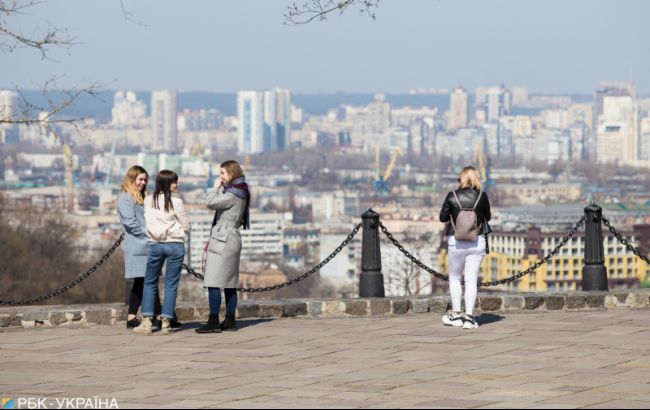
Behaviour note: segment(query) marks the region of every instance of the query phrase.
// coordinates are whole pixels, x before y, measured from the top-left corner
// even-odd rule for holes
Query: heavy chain
[[[650,258],[644,255],[625,238],[614,228],[609,220],[603,217],[602,220],[603,223],[609,230],[618,240],[622,244],[631,252],[638,257],[650,265]]]
[[[273,286],[261,288],[238,288],[237,291],[247,293],[258,293],[275,291],[295,284],[304,280],[313,275],[337,256],[353,239],[362,227],[362,223],[355,226],[355,227],[345,240],[325,259],[313,268],[304,274],[287,282]],[[185,264],[183,264],[183,268],[190,274],[197,278],[197,279],[204,280],[204,276]]]
[[[559,253],[559,252],[577,232],[585,222],[585,218],[583,216],[574,226],[567,236],[565,236],[559,244],[547,255],[542,259],[529,267],[528,269],[510,277],[500,280],[495,281],[478,283],[478,286],[485,287],[496,286],[514,282],[523,277],[532,273]],[[448,281],[449,277],[434,270],[427,266],[415,257],[400,244],[382,223],[380,223],[381,230],[385,233],[389,240],[409,259],[418,266],[441,280]]]
[[[45,295],[36,297],[28,298],[16,301],[10,301],[0,300],[0,305],[25,305],[39,303],[62,294],[72,289],[86,279],[105,263],[120,245],[124,239],[124,234],[122,234],[110,249],[88,270],[80,274],[73,280],[67,284]]]

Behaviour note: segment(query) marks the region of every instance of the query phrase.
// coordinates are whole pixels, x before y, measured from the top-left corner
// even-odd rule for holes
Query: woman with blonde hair
[[[235,331],[237,327],[235,319],[237,304],[237,289],[239,282],[239,272],[242,243],[240,229],[249,229],[250,223],[249,211],[251,195],[245,177],[240,165],[235,161],[228,161],[221,164],[220,176],[215,183],[214,188],[207,191],[206,206],[215,212],[209,242],[207,248],[208,254],[206,262],[204,285],[208,290],[210,312],[208,322],[195,331],[202,334],[219,333],[223,331]],[[226,303],[226,313],[224,322],[219,324],[219,315],[222,298],[221,293],[223,287]]]
[[[125,279],[134,279],[129,298],[129,306],[127,322],[127,329],[135,328],[140,324],[136,316],[141,305],[144,286],[144,280],[146,268],[148,251],[148,244],[144,211],[144,201],[149,176],[146,170],[140,166],[133,166],[128,171],[120,188],[118,199],[117,210],[125,237],[124,241]],[[156,311],[159,315],[161,308],[159,296],[156,294]]]
[[[449,192],[445,200],[440,215],[440,221],[449,223],[446,229],[446,235],[448,243],[449,267],[449,286],[452,299],[452,311],[444,315],[442,320],[445,325],[470,329],[479,328],[473,312],[477,297],[477,283],[483,257],[488,252],[487,236],[491,231],[489,224],[491,217],[490,203],[487,194],[483,192],[479,174],[475,167],[467,166],[461,172],[458,180],[459,184],[459,189]],[[461,276],[464,272],[465,285],[465,303],[466,311],[464,315],[461,310],[462,288]]]

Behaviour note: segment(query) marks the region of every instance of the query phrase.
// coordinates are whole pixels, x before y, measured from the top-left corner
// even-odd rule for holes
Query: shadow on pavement
[[[481,327],[487,325],[501,321],[505,319],[505,317],[499,315],[491,314],[482,314],[478,317],[477,321]]]
[[[242,330],[248,327],[250,327],[273,321],[273,319],[256,319],[252,320],[237,320],[237,329]],[[205,320],[201,322],[191,322],[183,323],[182,327],[176,330],[176,332],[180,332],[193,331],[198,328],[205,324]]]

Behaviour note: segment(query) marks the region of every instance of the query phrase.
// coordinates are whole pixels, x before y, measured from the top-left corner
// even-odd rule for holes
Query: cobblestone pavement
[[[360,407],[366,408],[435,407],[492,408],[650,408],[650,310],[609,311],[482,315],[483,326],[475,331],[443,327],[437,314],[416,314],[386,318],[322,319],[287,319],[241,322],[245,327],[237,332],[218,335],[195,335],[193,323],[171,336],[136,336],[119,325],[71,329],[62,328],[7,331],[0,333],[0,397],[107,397],[116,399],[120,407],[237,408]]]

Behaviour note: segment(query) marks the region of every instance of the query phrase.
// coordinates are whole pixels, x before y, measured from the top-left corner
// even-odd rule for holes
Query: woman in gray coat
[[[208,323],[195,331],[199,333],[219,333],[223,330],[230,331],[236,330],[235,316],[237,304],[237,294],[236,289],[239,284],[239,269],[242,244],[239,228],[248,229],[250,224],[249,212],[250,204],[250,192],[240,165],[234,161],[228,161],[221,164],[220,176],[215,183],[214,189],[208,190],[206,204],[208,208],[215,211],[215,215],[208,245],[205,272],[204,287],[208,288],[209,296],[210,314]],[[226,314],[225,321],[219,325],[219,314],[221,303],[221,288],[224,288],[226,300]]]
[[[148,251],[148,243],[144,211],[144,200],[148,179],[148,172],[140,166],[133,166],[128,171],[120,188],[117,208],[124,236],[125,279],[133,279],[133,284],[130,295],[127,323],[127,329],[137,327],[140,323],[136,318],[142,299]],[[160,312],[160,300],[158,294],[156,300],[156,312]]]

